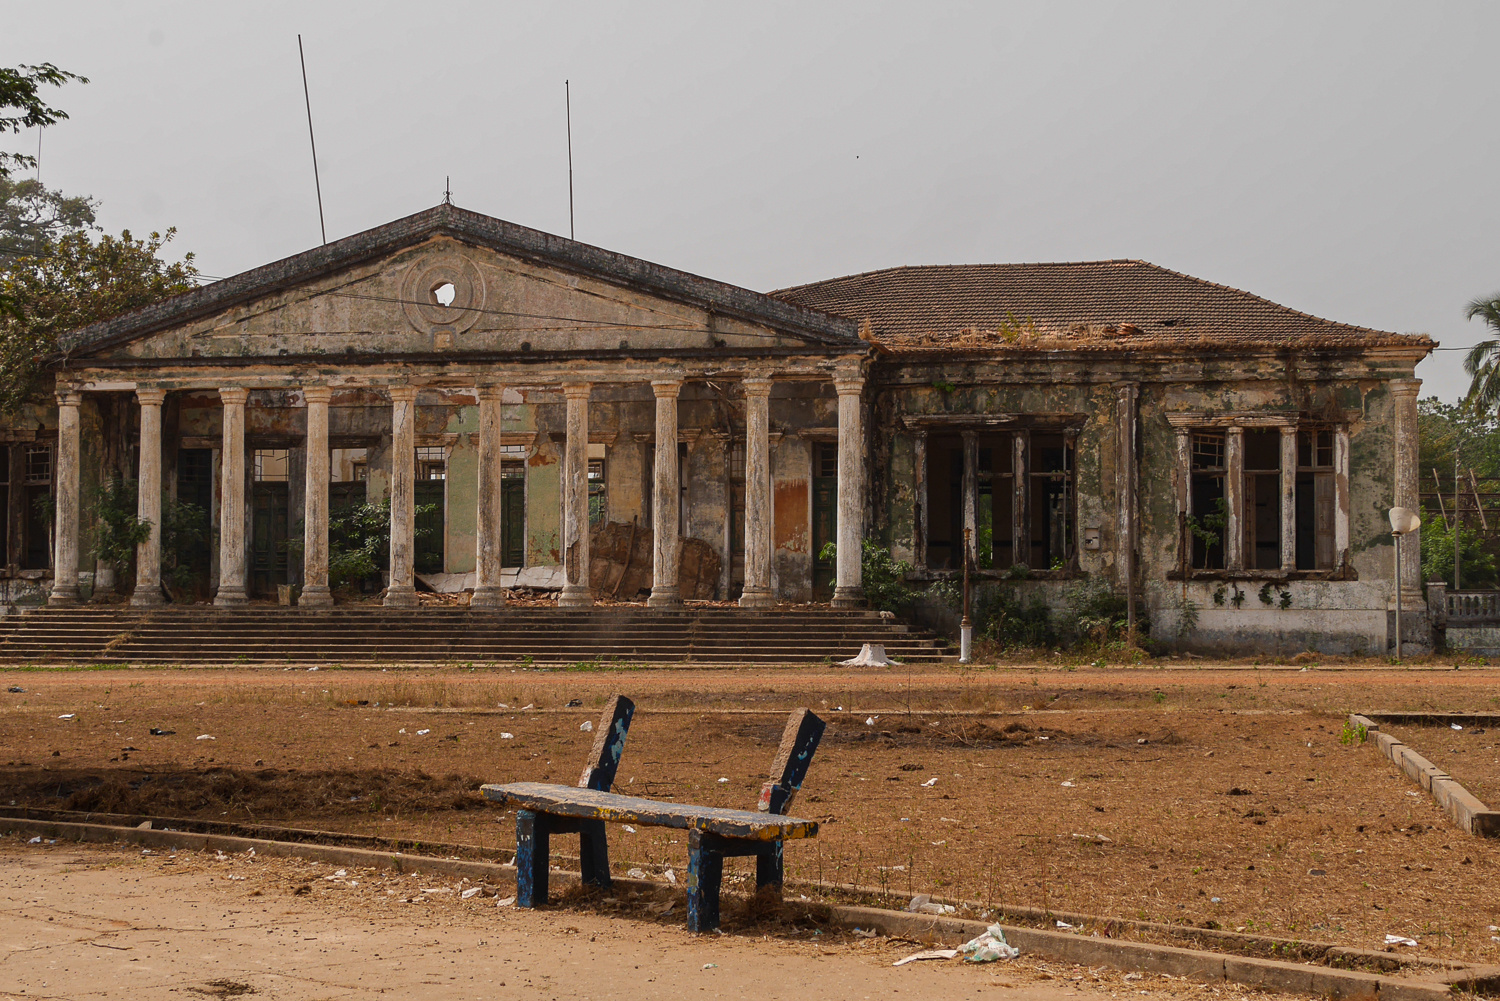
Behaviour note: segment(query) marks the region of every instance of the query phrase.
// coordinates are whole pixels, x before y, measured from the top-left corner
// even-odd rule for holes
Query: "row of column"
[[[743,380],[746,402],[746,468],[745,581],[740,606],[754,609],[775,606],[771,585],[772,505],[769,442],[769,400],[773,379],[754,375]],[[592,384],[571,381],[562,385],[567,408],[562,489],[562,556],[565,581],[558,607],[581,608],[594,604],[589,582],[588,409]],[[847,608],[863,604],[860,558],[863,532],[863,455],[860,398],[863,377],[842,372],[835,381],[839,411],[837,581],[833,604]],[[650,607],[670,607],[682,604],[678,580],[680,514],[677,452],[679,379],[654,380],[657,443],[653,474],[654,561]],[[245,440],[247,387],[221,387],[222,420],[219,563],[220,577],[215,605],[238,606],[247,603],[246,572]],[[394,386],[388,390],[392,405],[390,578],[384,603],[390,606],[415,606],[414,549],[416,386]],[[303,390],[307,408],[303,586],[300,604],[314,607],[331,605],[328,534],[330,465],[328,408],[332,390],[314,385]],[[479,386],[479,469],[474,607],[503,606],[501,510],[501,386]],[[138,546],[135,606],[161,604],[162,421],[163,389],[137,389],[141,412],[137,518],[150,524],[149,536]],[[78,601],[80,393],[58,393],[57,531],[52,605]]]

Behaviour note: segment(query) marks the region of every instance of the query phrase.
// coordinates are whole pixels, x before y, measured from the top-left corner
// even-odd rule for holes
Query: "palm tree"
[[[1472,300],[1466,307],[1466,315],[1468,319],[1480,318],[1496,336],[1475,345],[1464,358],[1464,371],[1471,376],[1471,384],[1464,404],[1476,412],[1492,413],[1500,402],[1500,293],[1490,297]]]

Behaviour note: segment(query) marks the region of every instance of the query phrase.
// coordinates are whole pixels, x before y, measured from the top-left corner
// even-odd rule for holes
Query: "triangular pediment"
[[[444,205],[432,210],[174,298],[147,309],[66,335],[61,346],[73,363],[197,359],[423,358],[519,356],[556,359],[691,353],[756,354],[779,350],[848,352],[865,348],[850,320],[791,305],[760,294]]]

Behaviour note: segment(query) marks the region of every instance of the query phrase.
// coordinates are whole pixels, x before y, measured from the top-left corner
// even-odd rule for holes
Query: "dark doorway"
[[[827,601],[831,599],[834,587],[835,560],[824,558],[825,546],[837,540],[837,445],[829,443],[815,443],[813,452],[812,515],[813,566],[812,595],[814,601]]]
[[[525,563],[525,490],[524,465],[515,463],[516,468],[513,472],[510,463],[506,463],[502,478],[501,501],[502,563],[504,567],[523,567]]]
[[[163,553],[167,586],[186,593],[193,600],[205,600],[211,593],[212,523],[213,497],[213,452],[209,449],[179,449],[177,463],[177,483],[175,507],[170,516],[171,538],[164,534],[163,545],[172,547],[172,551]]]
[[[254,596],[276,597],[278,586],[288,584],[289,470],[289,451],[284,449],[259,449],[254,452],[252,503],[251,591]]]

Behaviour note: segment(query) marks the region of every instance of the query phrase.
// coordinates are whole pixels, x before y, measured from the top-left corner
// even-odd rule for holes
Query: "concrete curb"
[[[1451,1001],[1456,986],[1493,988],[1500,985],[1500,969],[1459,967],[1433,979],[1414,979],[1129,941],[1018,926],[1004,926],[1007,939],[1024,952],[1066,962],[1125,970],[1166,973],[1211,983],[1226,982],[1337,999],[1367,998],[1394,1001]],[[253,849],[258,856],[296,858],[335,865],[394,869],[399,872],[428,873],[494,882],[515,880],[512,865],[265,839],[75,822],[0,818],[0,831],[59,840],[104,843],[127,843],[178,850],[245,852]],[[830,922],[838,927],[875,929],[885,935],[957,944],[984,932],[987,922],[864,907],[836,905],[829,908]],[[659,882],[616,877],[615,882],[633,889],[648,890],[664,888]],[[576,882],[578,874],[554,871],[552,876],[562,883]]]
[[[1411,748],[1380,729],[1379,723],[1370,717],[1352,713],[1348,718],[1349,727],[1364,727],[1368,736],[1373,738],[1379,750],[1411,779],[1430,794],[1439,807],[1454,825],[1464,832],[1483,837],[1500,837],[1500,811],[1493,810],[1470,793],[1442,769]],[[1400,720],[1418,724],[1424,720],[1414,714],[1401,715]],[[1436,714],[1437,719],[1444,722],[1458,718],[1450,714]]]

